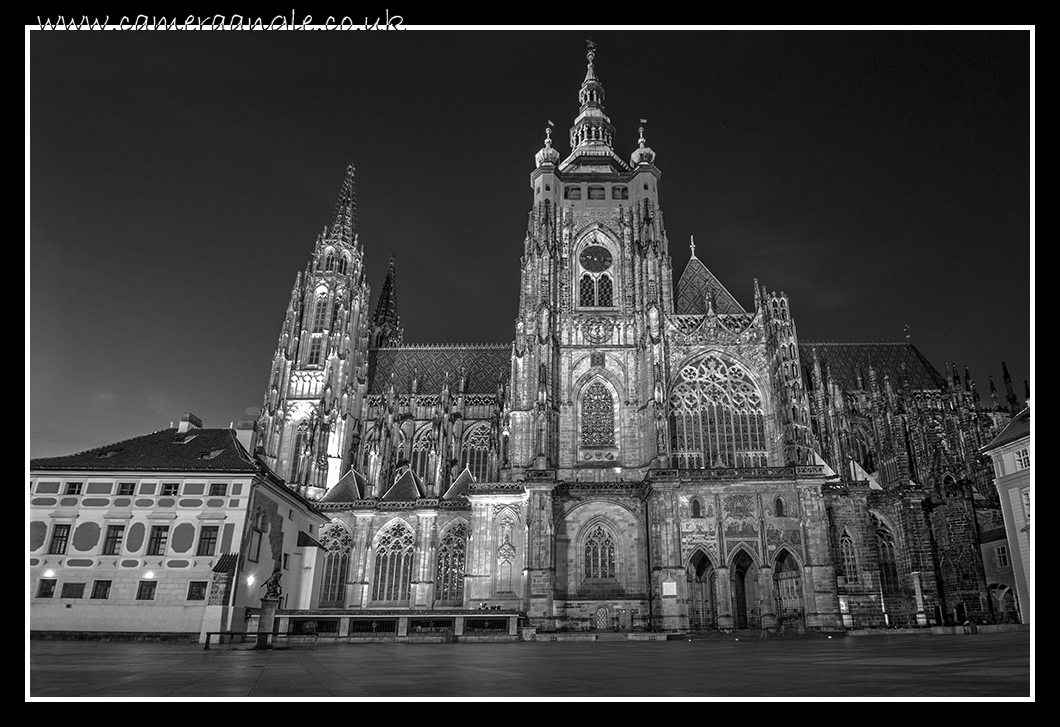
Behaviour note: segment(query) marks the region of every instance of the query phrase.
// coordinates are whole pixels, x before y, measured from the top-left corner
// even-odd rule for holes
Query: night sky
[[[694,234],[698,256],[747,309],[753,306],[753,281],[788,294],[801,341],[912,341],[939,370],[950,361],[969,368],[985,401],[991,373],[1003,397],[1001,361],[1006,361],[1020,395],[1031,376],[1033,255],[1030,31],[412,31],[400,32],[31,32],[27,42],[27,437],[31,457],[69,454],[167,427],[189,410],[213,428],[257,414],[296,272],[305,269],[318,232],[329,222],[347,164],[356,164],[359,226],[374,306],[391,254],[396,258],[398,304],[408,343],[508,342],[513,338],[525,225],[532,200],[528,179],[550,119],[557,148],[565,157],[585,65],[585,39],[592,36],[619,156],[629,159],[642,117],[662,175],[659,194],[676,273],[683,271]]]

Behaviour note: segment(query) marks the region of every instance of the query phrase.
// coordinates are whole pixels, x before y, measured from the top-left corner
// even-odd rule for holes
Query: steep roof
[[[707,312],[706,300],[711,300],[715,314],[723,314],[746,313],[744,309],[698,258],[693,253],[677,285],[674,296],[674,311],[678,314],[695,314],[702,315]]]
[[[364,477],[355,470],[351,469],[319,500],[322,503],[351,502],[365,498],[367,483]]]
[[[63,456],[33,459],[30,463],[31,470],[110,471],[137,471],[244,472],[250,474],[261,472],[263,468],[242,448],[233,429],[191,429],[182,434],[174,427],[74,454]]]
[[[425,496],[425,489],[417,476],[412,472],[410,468],[405,467],[403,472],[399,475],[393,486],[382,496],[382,500],[390,502],[405,502],[414,501]]]
[[[904,382],[911,388],[921,390],[935,390],[945,388],[942,376],[913,344],[904,342],[844,343],[801,341],[799,345],[800,358],[807,377],[812,370],[815,353],[822,366],[826,368],[829,379],[835,382],[844,390],[856,390],[869,387],[869,368],[875,369],[878,384],[882,386],[885,375],[896,388]],[[859,373],[863,384],[857,385]]]
[[[418,394],[440,393],[447,372],[451,393],[457,394],[459,374],[465,371],[468,379],[465,393],[476,394],[496,393],[498,382],[508,379],[511,365],[511,344],[471,344],[467,345],[428,345],[400,346],[372,349],[368,353],[369,393],[386,393],[392,371],[397,393],[410,393],[413,376],[418,379]]]
[[[1005,445],[1030,436],[1030,409],[1027,407],[1017,414],[995,438],[981,450],[985,453],[993,450]]]
[[[442,500],[453,500],[461,498],[466,498],[471,484],[475,482],[474,478],[466,466],[460,474],[445,493]]]

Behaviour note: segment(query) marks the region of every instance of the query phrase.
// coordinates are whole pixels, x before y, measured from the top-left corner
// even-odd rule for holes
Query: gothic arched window
[[[414,533],[404,522],[397,522],[388,528],[380,538],[376,551],[373,582],[372,601],[407,601],[410,596],[411,575],[414,550]]]
[[[328,301],[326,295],[322,295],[317,298],[315,303],[314,312],[313,325],[312,332],[317,333],[322,332],[327,318]]]
[[[459,523],[448,530],[443,537],[437,556],[436,579],[436,600],[458,602],[462,602],[464,590],[464,579],[467,542],[469,533],[466,525]]]
[[[692,504],[692,518],[703,518],[701,502],[697,499],[693,499]]]
[[[329,250],[327,253],[325,261],[325,271],[331,271],[334,269],[335,257],[333,252]]]
[[[596,525],[586,539],[584,548],[585,568],[585,578],[590,579],[615,578],[616,573],[615,560],[615,550],[614,539],[602,526]]]
[[[840,539],[840,555],[844,574],[848,583],[855,583],[859,581],[859,572],[855,546],[851,537],[847,531],[844,531]]]
[[[715,354],[709,354],[701,359],[682,368],[670,393],[672,452],[677,466],[684,469],[698,469],[718,466],[733,467],[758,467],[767,465],[768,448],[761,391],[748,371],[738,363],[726,360]]]
[[[885,593],[892,593],[899,590],[899,584],[894,537],[887,525],[872,514],[873,521],[875,528],[875,540],[880,570],[881,586]]]
[[[338,272],[342,274],[346,274],[349,260],[344,254],[339,260],[338,265]]]
[[[320,597],[320,608],[345,608],[345,589],[353,538],[346,526],[339,522],[334,521],[322,529],[319,540],[325,551],[323,561]]]
[[[490,480],[489,463],[489,455],[491,447],[489,426],[482,424],[474,426],[465,436],[462,454],[461,469],[466,467],[477,481],[482,482]]]
[[[425,426],[420,429],[413,441],[411,456],[411,467],[413,472],[423,481],[427,480],[431,446],[431,430],[429,426]]]
[[[774,502],[774,516],[778,517],[782,517],[786,516],[785,505],[784,499],[778,496]]]
[[[614,307],[614,282],[610,271],[613,265],[613,257],[610,250],[602,245],[593,243],[583,248],[579,255],[579,262],[581,270],[579,281],[579,306],[584,307]]]
[[[583,447],[610,447],[615,445],[614,420],[614,401],[608,388],[601,381],[596,381],[588,386],[584,391],[581,398],[581,443]]]

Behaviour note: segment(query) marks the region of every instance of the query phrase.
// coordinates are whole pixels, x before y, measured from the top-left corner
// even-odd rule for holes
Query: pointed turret
[[[596,174],[602,171],[601,163],[606,164],[609,172],[628,173],[632,169],[613,151],[614,129],[603,107],[604,89],[596,75],[594,63],[596,52],[595,44],[590,40],[588,45],[586,74],[579,91],[579,112],[570,130],[571,155],[561,164],[560,171],[565,172],[582,171]]]
[[[1014,416],[1019,412],[1020,408],[1017,397],[1014,392],[1012,381],[1006,363],[1002,361],[1003,380],[1006,388],[1007,406],[1011,414]]]
[[[331,224],[328,229],[330,240],[351,246],[355,243],[357,233],[356,202],[354,184],[355,167],[352,163],[347,166],[346,175],[336,205]]]
[[[403,330],[397,308],[395,284],[395,268],[394,257],[391,255],[386,276],[373,317],[372,347],[377,348],[402,345],[403,340]]]

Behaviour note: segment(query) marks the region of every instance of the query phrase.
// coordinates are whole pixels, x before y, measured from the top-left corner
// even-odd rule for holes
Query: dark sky
[[[190,410],[212,427],[228,426],[260,405],[292,285],[331,214],[348,162],[356,164],[359,225],[374,305],[391,253],[396,257],[399,308],[408,342],[504,342],[512,340],[533,159],[550,119],[563,156],[585,69],[585,37],[593,37],[619,156],[629,159],[641,117],[662,174],[659,194],[676,272],[683,271],[694,234],[699,257],[746,308],[753,305],[753,282],[788,293],[801,341],[913,341],[935,366],[968,365],[983,395],[1005,360],[1021,394],[1032,370],[1031,32],[1027,31],[412,31],[400,32],[35,32],[29,33],[27,403],[31,457],[68,454],[166,427]]]

